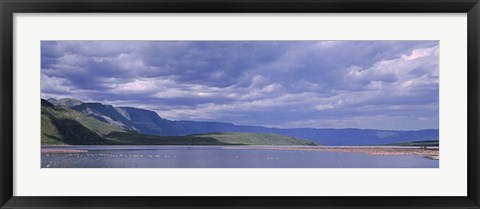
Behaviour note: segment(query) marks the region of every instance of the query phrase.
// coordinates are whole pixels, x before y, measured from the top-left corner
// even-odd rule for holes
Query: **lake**
[[[42,146],[41,163],[41,168],[439,168],[439,161],[430,159],[420,156],[378,156],[361,153],[343,152],[328,152],[293,150],[273,150],[255,149],[255,147],[209,146],[136,146],[124,145],[120,146]]]

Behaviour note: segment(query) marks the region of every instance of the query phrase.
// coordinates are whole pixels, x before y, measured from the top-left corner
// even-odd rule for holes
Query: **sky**
[[[73,98],[88,102],[99,102],[116,106],[127,106],[154,110],[163,118],[173,120],[212,121],[233,123],[239,125],[257,125],[284,128],[357,128],[395,130],[414,130],[439,128],[439,41],[434,41],[41,41],[41,98]]]

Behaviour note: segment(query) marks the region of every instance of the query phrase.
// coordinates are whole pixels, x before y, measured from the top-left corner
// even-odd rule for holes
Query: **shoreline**
[[[304,151],[327,152],[339,152],[362,153],[370,155],[383,156],[422,156],[434,160],[439,160],[439,148],[437,147],[422,148],[418,147],[383,146],[275,146],[267,145],[261,146],[238,145],[234,146],[219,146],[223,149],[239,149],[262,150],[282,150],[286,151],[290,150],[295,151]],[[87,149],[72,149],[68,146],[60,146],[56,147],[42,146],[41,154],[68,153],[84,153],[89,151],[86,145],[82,145]],[[180,147],[203,147],[196,145],[183,145]],[[162,147],[166,145],[158,145]],[[120,147],[123,145],[117,145]]]
[[[344,147],[338,146],[336,147],[321,146],[317,147],[253,147],[249,149],[270,150],[285,150],[306,151],[329,152],[341,152],[362,153],[370,155],[383,156],[422,156],[434,160],[439,160],[439,147],[431,148],[427,148],[399,147],[394,147],[368,146],[352,146]],[[237,149],[235,146],[230,149]],[[238,149],[242,149],[240,146]]]

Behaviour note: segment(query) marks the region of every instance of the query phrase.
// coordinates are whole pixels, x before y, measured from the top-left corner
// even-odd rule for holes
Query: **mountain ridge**
[[[71,108],[104,122],[123,128],[145,134],[161,136],[186,136],[196,134],[222,132],[255,133],[275,134],[287,136],[314,141],[320,144],[337,146],[350,145],[366,145],[389,144],[400,142],[413,141],[438,140],[439,134],[439,129],[428,129],[412,131],[364,129],[348,128],[341,129],[327,128],[320,129],[314,128],[293,128],[287,129],[258,126],[235,125],[231,123],[215,122],[181,121],[174,121],[163,118],[153,111],[134,107],[117,107],[96,102],[83,102],[82,104],[76,105]]]
[[[84,103],[82,101],[75,99],[68,98],[64,98],[58,99],[59,100],[52,98],[48,98],[50,99],[45,100],[52,104],[57,106],[61,105],[65,106],[70,107]]]

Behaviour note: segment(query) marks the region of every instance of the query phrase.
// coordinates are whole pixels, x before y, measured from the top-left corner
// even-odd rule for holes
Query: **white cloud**
[[[150,79],[134,79],[136,80],[130,82],[118,84],[110,84],[109,88],[114,88],[116,92],[117,91],[123,92],[128,91],[150,91],[156,89],[157,86],[156,85],[154,81]]]
[[[368,85],[368,86],[370,89],[379,90],[383,89],[384,86],[382,81],[371,81]]]
[[[402,59],[406,61],[409,61],[414,60],[420,58],[429,56],[433,54],[437,56],[438,56],[438,46],[433,46],[435,47],[416,49],[414,49],[410,55],[402,55]]]
[[[74,88],[73,87],[69,85],[69,83],[68,79],[58,77],[43,75],[45,74],[41,74],[41,88],[43,92],[49,92],[53,91],[60,92],[68,92],[72,90]]]
[[[315,108],[316,109],[320,111],[331,109],[335,108],[335,106],[333,104],[329,103],[328,104],[322,105],[316,105]]]
[[[318,47],[323,48],[329,48],[334,47],[342,42],[338,41],[318,41],[317,44]]]
[[[367,89],[378,90],[382,90],[385,92],[391,92],[388,94],[404,94],[409,91],[413,90],[414,91],[418,89],[412,87],[415,87],[426,85],[438,86],[438,46],[434,47],[415,49],[408,55],[403,54],[398,58],[387,60],[381,60],[368,67],[351,66],[346,69],[352,85],[356,84]],[[420,69],[424,70],[420,75],[413,73],[414,71]]]
[[[227,76],[225,72],[223,71],[215,71],[217,72],[213,72],[211,75],[211,78],[214,79],[218,80],[219,79],[225,78]]]

